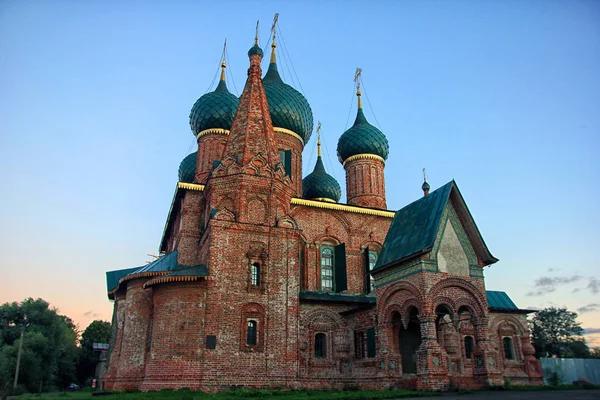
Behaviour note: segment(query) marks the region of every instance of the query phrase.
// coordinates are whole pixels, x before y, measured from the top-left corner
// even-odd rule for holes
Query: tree
[[[576,355],[580,357],[587,347],[582,336],[584,331],[580,324],[576,321],[578,314],[574,312],[570,312],[565,308],[549,307],[536,312],[530,323],[532,334],[532,343],[536,350],[536,356],[551,356],[564,357]],[[589,355],[589,348],[587,352]]]
[[[71,319],[58,313],[57,309],[50,307],[49,303],[41,299],[28,298],[20,303],[14,302],[0,305],[0,386],[4,386],[6,382],[13,382],[21,330],[25,325],[18,382],[30,391],[38,391],[41,382],[44,388],[61,388],[75,380],[75,369],[78,352],[76,345],[77,335],[77,328]]]
[[[95,369],[101,355],[93,350],[93,343],[109,343],[111,332],[111,323],[99,320],[95,320],[85,329],[82,335],[80,344],[81,346],[81,351],[77,371],[78,378],[80,383],[84,383],[89,378],[94,376]]]

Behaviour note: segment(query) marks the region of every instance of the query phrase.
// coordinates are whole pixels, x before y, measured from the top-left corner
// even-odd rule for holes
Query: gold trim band
[[[296,133],[290,130],[284,128],[278,127],[273,127],[274,131],[277,132],[284,133],[292,136],[299,140],[302,144],[304,147],[304,141],[301,136],[300,136]]]
[[[336,210],[340,211],[344,211],[361,214],[380,216],[389,218],[393,218],[395,214],[395,211],[390,211],[359,207],[342,204],[325,202],[298,198],[291,198],[291,205],[299,205],[318,208]]]
[[[385,163],[385,160],[381,157],[377,155],[369,154],[364,153],[366,154],[359,154],[348,157],[347,159],[343,161],[343,166],[344,166],[349,162],[359,159],[373,159],[378,160],[384,163]]]
[[[175,276],[173,277],[158,277],[148,281],[143,284],[144,289],[153,285],[162,283],[179,282],[189,282],[198,281],[208,277],[194,276]]]
[[[309,200],[321,201],[331,203],[338,203],[335,200],[327,198],[313,198],[315,199],[311,199]]]
[[[177,188],[185,189],[189,190],[200,191],[204,191],[205,187],[205,185],[197,184],[193,183],[179,182],[177,184]]]
[[[203,136],[205,135],[212,134],[216,134],[229,135],[230,131],[225,129],[219,128],[210,128],[212,129],[207,129],[200,132],[196,135],[197,140],[198,139]]]

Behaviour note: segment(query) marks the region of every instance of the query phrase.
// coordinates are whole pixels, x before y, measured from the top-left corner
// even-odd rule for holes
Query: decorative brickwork
[[[370,158],[357,158],[343,164],[346,172],[346,187],[348,204],[372,208],[387,209],[385,191],[384,168],[384,161],[380,159]]]
[[[302,141],[288,132],[274,130],[261,75],[262,50],[256,44],[249,53],[251,67],[229,134],[208,129],[199,133],[195,183],[179,182],[161,242],[161,250],[168,254],[145,269],[127,272],[111,280],[109,296],[115,300],[109,371],[105,378],[106,389],[131,390],[153,390],[184,387],[213,391],[233,388],[385,389],[391,386],[445,391],[449,386],[472,387],[502,384],[506,377],[516,384],[541,384],[541,369],[532,349],[524,311],[514,307],[501,312],[490,307],[481,268],[497,260],[490,255],[454,183],[428,195],[427,201],[395,214],[386,209],[383,155],[387,157],[387,139],[377,130],[369,141],[359,135],[341,149],[377,145],[382,155],[351,154],[345,161],[349,205],[302,199]],[[407,244],[417,244],[373,270],[374,257]],[[416,231],[394,229],[398,216],[414,217],[409,226]],[[426,245],[416,246],[422,242],[425,220],[430,234]],[[287,151],[283,164],[279,152]],[[371,290],[370,270],[375,280]],[[390,239],[390,232],[402,232]]]

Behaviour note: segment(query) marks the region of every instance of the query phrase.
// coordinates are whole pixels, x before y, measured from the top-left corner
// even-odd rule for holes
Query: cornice
[[[182,182],[178,182],[177,184],[177,188],[198,191],[204,191],[205,187],[205,185],[199,184]]]
[[[343,162],[343,166],[344,166],[349,162],[360,159],[372,159],[380,161],[384,163],[385,163],[385,160],[380,156],[372,154],[362,153],[364,154],[357,154],[349,157],[345,160]]]
[[[230,131],[225,129],[219,128],[210,128],[212,129],[207,129],[199,132],[196,136],[197,139],[200,139],[200,137],[210,134],[214,134],[229,135]]]
[[[300,136],[296,133],[288,129],[283,128],[279,127],[273,127],[274,131],[277,132],[284,133],[290,135],[295,138],[299,140],[302,144],[304,147],[304,141],[301,136]]]
[[[343,211],[360,214],[380,216],[389,218],[393,218],[396,212],[391,211],[368,208],[359,207],[342,204],[335,203],[331,203],[320,201],[310,200],[298,198],[291,198],[291,205],[299,205],[318,208],[334,210],[339,211]]]

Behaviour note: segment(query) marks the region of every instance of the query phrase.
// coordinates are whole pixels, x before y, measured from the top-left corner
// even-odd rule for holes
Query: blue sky
[[[593,1],[314,1],[264,2],[128,1],[0,1],[0,183],[3,190],[1,204],[0,302],[40,296],[79,322],[82,328],[95,318],[110,319],[112,307],[105,294],[104,271],[142,265],[156,252],[176,182],[178,164],[195,145],[187,119],[193,102],[208,90],[218,70],[224,37],[228,40],[229,88],[238,95],[243,86],[257,18],[260,22],[261,46],[266,50],[273,13],[280,13],[279,65],[285,80],[305,93],[316,119],[323,123],[326,168],[344,186],[344,172],[335,155],[337,140],[355,117],[353,78],[356,66],[363,68],[365,116],[387,135],[391,147],[386,172],[388,207],[398,209],[421,196],[421,170],[425,166],[433,189],[455,178],[488,245],[500,262],[485,270],[487,289],[506,291],[520,307],[566,306],[572,310],[589,305],[579,317],[585,328],[600,328],[599,259],[596,250],[600,239],[599,184],[600,111],[600,3]],[[315,163],[315,142],[313,138],[304,151],[305,176]],[[589,335],[588,339],[600,346],[600,337]]]

